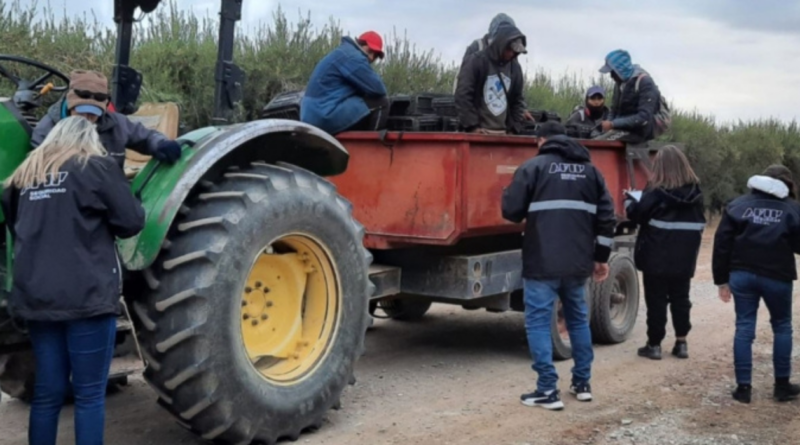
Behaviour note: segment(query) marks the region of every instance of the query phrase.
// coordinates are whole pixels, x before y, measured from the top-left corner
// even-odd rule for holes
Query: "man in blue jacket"
[[[301,121],[315,126],[333,135],[350,130],[376,131],[386,128],[389,104],[386,88],[380,76],[372,69],[371,64],[378,58],[384,58],[382,38],[376,32],[368,31],[355,39],[343,36],[341,45],[321,60],[313,72],[301,104]]]
[[[648,73],[638,65],[633,64],[629,52],[620,49],[610,52],[605,59],[605,64],[599,71],[604,74],[610,74],[615,83],[613,101],[608,119],[601,122],[603,133],[595,139],[607,140],[621,140],[625,142],[636,144],[654,139],[656,128],[656,115],[659,111],[661,94],[658,87]]]

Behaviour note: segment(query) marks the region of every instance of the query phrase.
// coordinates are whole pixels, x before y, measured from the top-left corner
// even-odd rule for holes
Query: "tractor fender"
[[[298,121],[278,119],[269,119],[218,127],[207,127],[190,132],[180,137],[183,153],[181,159],[173,165],[164,165],[152,160],[137,174],[132,183],[132,191],[140,196],[146,215],[145,227],[137,236],[117,242],[121,261],[127,270],[136,271],[145,269],[153,263],[162,247],[168,231],[186,199],[195,187],[203,180],[219,177],[229,167],[255,161],[274,163],[280,161],[293,164],[322,176],[333,176],[343,173],[347,168],[349,153],[334,137],[315,127]]]

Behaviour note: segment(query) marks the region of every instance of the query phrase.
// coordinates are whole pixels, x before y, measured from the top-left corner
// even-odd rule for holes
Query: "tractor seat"
[[[161,103],[150,103],[148,102],[141,105],[136,113],[126,116],[133,122],[138,122],[147,128],[159,131],[170,139],[177,138],[179,122],[179,109],[176,103],[171,102]],[[151,156],[144,155],[130,149],[126,149],[126,154],[124,166],[125,176],[130,179],[134,177],[147,163],[151,158]]]

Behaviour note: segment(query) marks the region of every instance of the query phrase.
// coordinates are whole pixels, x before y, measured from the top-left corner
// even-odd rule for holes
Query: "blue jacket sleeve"
[[[386,87],[378,73],[367,63],[366,58],[362,61],[350,61],[339,65],[339,69],[343,77],[349,81],[354,87],[368,97],[381,97],[387,95]]]
[[[657,109],[660,95],[658,89],[653,81],[648,75],[641,79],[639,86],[638,101],[638,109],[636,114],[627,116],[615,117],[612,121],[614,129],[623,130],[631,130],[648,125],[652,125],[654,115]],[[627,87],[635,89],[635,79],[632,79],[631,84]]]

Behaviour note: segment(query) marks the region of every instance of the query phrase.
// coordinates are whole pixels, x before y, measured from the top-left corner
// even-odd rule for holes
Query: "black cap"
[[[538,130],[537,128],[536,136],[546,138],[558,135],[566,135],[566,130],[564,126],[560,123],[555,121],[548,121],[540,124]]]

